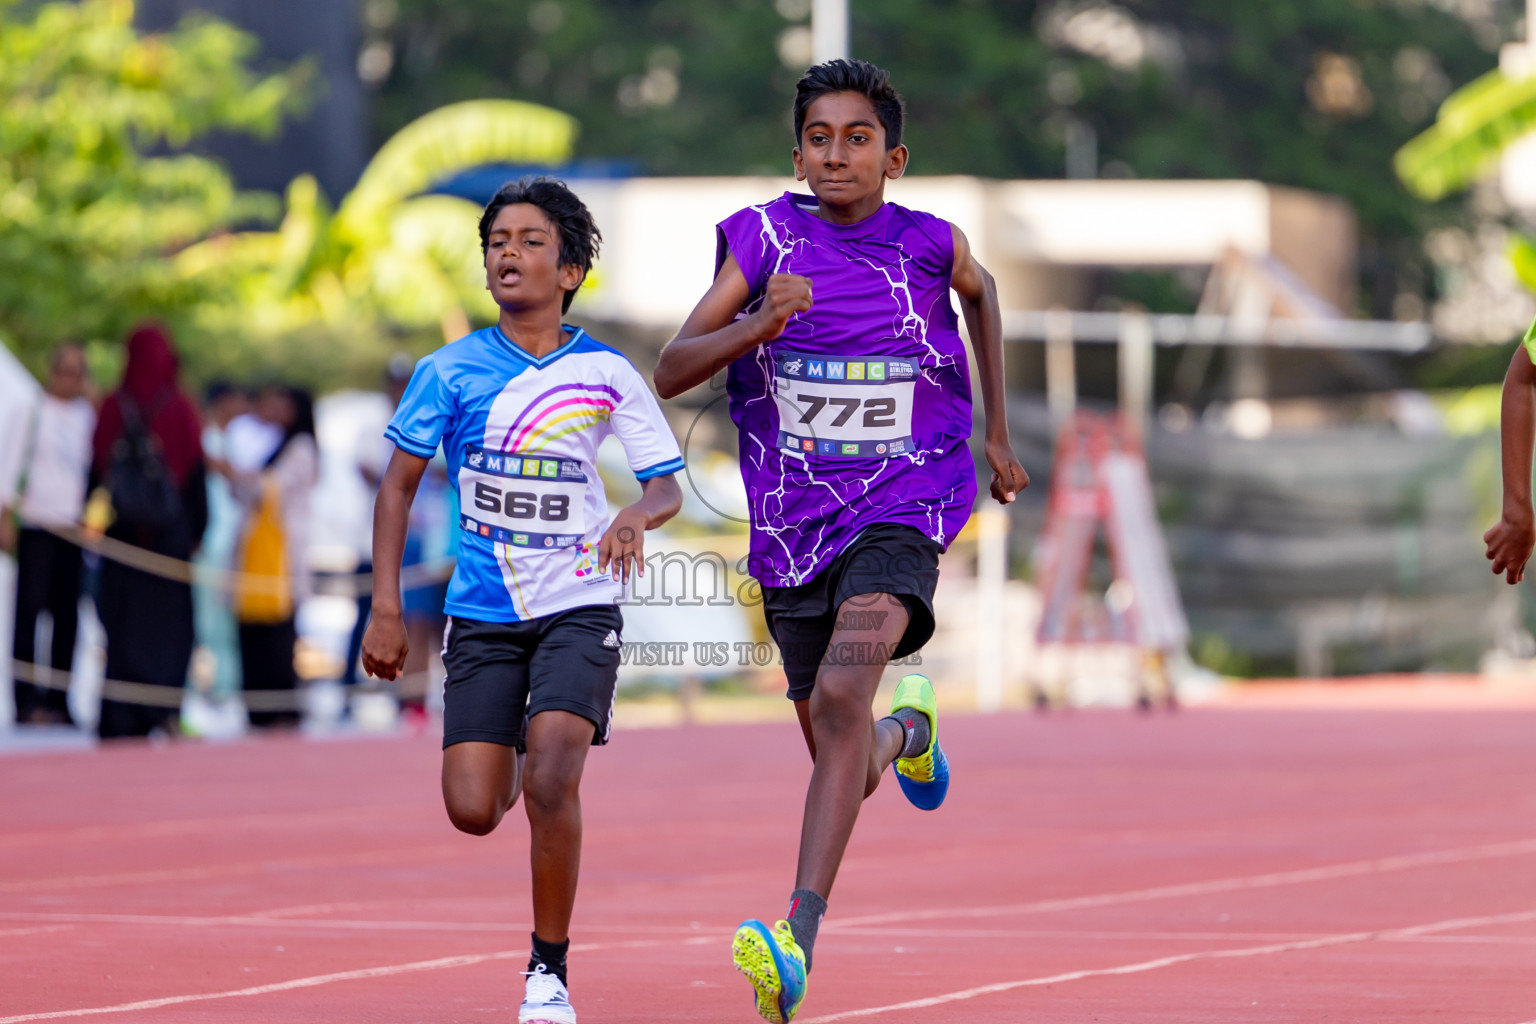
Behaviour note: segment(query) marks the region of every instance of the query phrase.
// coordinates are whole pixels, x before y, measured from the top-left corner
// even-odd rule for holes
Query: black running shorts
[[[935,624],[932,601],[938,578],[940,545],[912,526],[883,522],[865,529],[814,578],[794,587],[762,587],[766,624],[781,653],[788,684],[788,696],[792,701],[810,698],[817,672],[826,655],[843,604],[861,595],[890,594],[900,598],[909,613],[908,625],[890,660],[899,660],[917,652],[933,635]]]
[[[526,721],[540,712],[557,709],[573,713],[594,723],[594,746],[609,741],[621,647],[622,615],[613,605],[586,606],[526,621],[497,624],[455,617],[449,620],[443,655],[445,667],[444,748],[465,741],[485,741],[526,750]]]

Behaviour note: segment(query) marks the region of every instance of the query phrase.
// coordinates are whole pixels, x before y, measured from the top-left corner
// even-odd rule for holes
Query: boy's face
[[[503,207],[497,214],[488,233],[485,260],[487,287],[499,307],[508,310],[532,309],[553,304],[558,310],[565,292],[578,288],[584,275],[578,265],[560,263],[560,247],[558,227],[542,210],[532,204],[520,203]]]
[[[73,400],[82,396],[85,392],[88,376],[84,351],[73,345],[62,347],[55,353],[51,362],[47,387],[48,392],[55,397],[64,400]]]
[[[807,108],[799,145],[793,154],[797,180],[806,181],[819,200],[832,205],[850,205],[880,192],[886,179],[899,179],[905,168],[908,153],[904,144],[887,150],[885,132],[869,99],[861,94],[852,92],[836,92],[817,97]]]

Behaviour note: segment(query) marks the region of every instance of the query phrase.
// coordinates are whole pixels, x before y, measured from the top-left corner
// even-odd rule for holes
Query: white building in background
[[[1249,181],[1052,180],[995,181],[963,176],[910,176],[889,184],[889,199],[951,220],[964,231],[980,261],[995,275],[1004,309],[1086,308],[1094,294],[1094,274],[1106,267],[1207,268],[1237,256],[1250,262],[1279,264],[1326,307],[1348,314],[1356,302],[1356,221],[1349,205],[1336,197]],[[714,277],[715,225],[734,211],[806,187],[790,178],[739,177],[735,178],[647,178],[573,181],[604,231],[605,245],[580,310],[593,318],[675,330]]]
[[[1506,148],[1501,162],[1500,184],[1503,197],[1513,207],[1529,215],[1536,215],[1536,131]],[[1513,78],[1536,74],[1536,0],[1527,0],[1527,42],[1507,44],[1500,49],[1499,69],[1504,75]]]

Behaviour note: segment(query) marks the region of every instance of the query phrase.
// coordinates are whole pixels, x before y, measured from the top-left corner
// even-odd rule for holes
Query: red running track
[[[1518,1024],[1536,1020],[1536,712],[1256,711],[1211,709],[1145,719],[1122,713],[947,719],[944,731],[956,778],[947,806],[928,816],[909,808],[891,784],[868,802],[832,900],[801,1022],[1223,1022],[1371,1021]],[[529,929],[525,823],[518,815],[484,840],[455,834],[439,807],[436,742],[423,738],[319,742],[296,739],[0,757],[0,1024],[44,1019],[169,1022],[508,1022],[514,1020]],[[790,886],[807,762],[794,724],[622,732],[588,762],[586,856],[572,952],[572,992],[584,1024],[756,1021],[747,987],[729,965],[728,936],[742,916],[779,914]]]

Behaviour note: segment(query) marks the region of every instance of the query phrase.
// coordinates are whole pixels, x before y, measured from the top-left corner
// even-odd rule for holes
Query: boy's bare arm
[[[661,353],[653,378],[658,395],[668,400],[704,382],[735,359],[781,334],[791,316],[811,308],[811,280],[798,275],[776,274],[769,278],[763,302],[752,315],[736,320],[737,315],[750,299],[750,289],[733,255],[727,257],[717,277],[678,332]]]
[[[644,531],[658,528],[678,513],[682,503],[682,491],[674,476],[670,474],[643,481],[641,498],[616,514],[600,541],[598,572],[611,572],[613,579],[628,583],[632,573],[644,576]]]
[[[362,658],[365,672],[384,679],[394,680],[405,664],[408,647],[403,619],[399,576],[408,527],[410,507],[430,460],[406,452],[397,448],[390,459],[375,501],[373,537],[373,591],[372,617],[364,636]]]
[[[1515,351],[1503,384],[1501,414],[1501,436],[1503,495],[1501,520],[1485,533],[1486,553],[1495,574],[1503,573],[1510,584],[1520,583],[1536,542],[1536,525],[1533,521],[1531,490],[1533,443],[1536,439],[1536,369],[1522,344]]]
[[[984,453],[994,473],[991,483],[991,494],[1000,504],[1009,504],[1029,483],[1028,475],[1012,452],[1007,420],[1001,320],[994,279],[973,257],[966,238],[959,228],[951,225],[954,243],[954,257],[951,286],[960,298],[962,311],[975,355],[981,388],[985,423]]]

